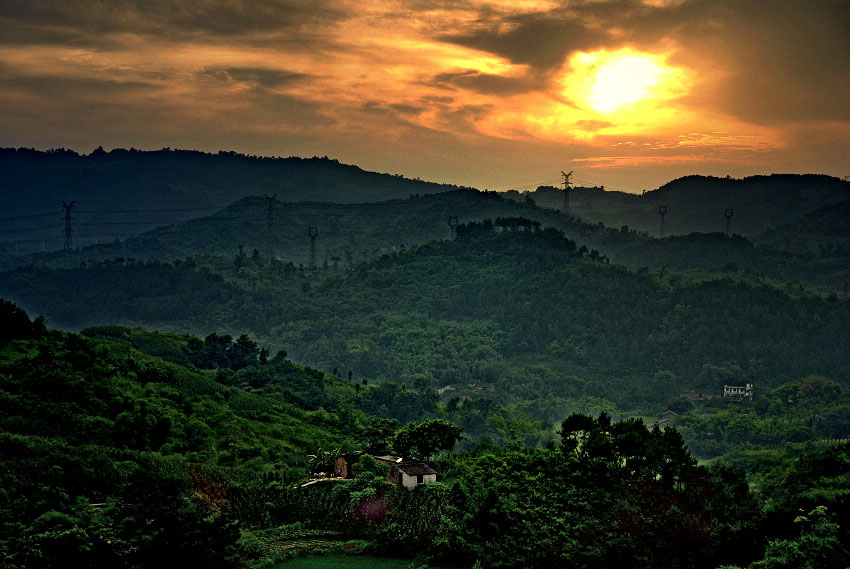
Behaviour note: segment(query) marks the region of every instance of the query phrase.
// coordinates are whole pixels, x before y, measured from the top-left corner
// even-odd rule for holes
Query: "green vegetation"
[[[817,373],[845,387],[850,381],[845,357],[850,349],[850,305],[843,299],[788,294],[773,287],[729,280],[675,281],[642,271],[631,272],[607,263],[604,254],[578,246],[556,230],[513,217],[490,222],[462,224],[457,238],[314,271],[304,271],[291,264],[248,258],[193,257],[176,263],[104,262],[70,270],[26,267],[0,274],[0,292],[45,315],[52,324],[74,329],[111,322],[201,334],[247,334],[273,354],[284,349],[293,358],[329,373],[333,370],[357,390],[358,407],[370,415],[397,418],[402,424],[425,417],[442,417],[462,427],[468,442],[543,444],[555,434],[552,426],[572,411],[656,417],[682,388],[716,388],[753,382],[761,392]],[[294,394],[288,401],[314,408],[322,403],[320,394],[282,386]],[[265,388],[267,380],[251,370],[233,379],[254,388]]]
[[[724,200],[747,185],[737,216],[767,190],[784,184],[779,203],[791,202],[800,180],[812,185],[808,206],[822,209],[750,241],[740,236],[693,234],[659,240],[627,226],[608,229],[532,205],[561,194],[544,188],[523,202],[469,189],[372,204],[285,204],[274,261],[264,254],[263,199],[247,198],[211,217],[76,254],[72,269],[62,255],[0,273],[0,294],[45,317],[32,320],[15,303],[0,301],[0,565],[12,567],[144,567],[168,565],[297,569],[299,563],[470,567],[841,568],[850,554],[850,367],[850,304],[839,282],[847,277],[846,209],[827,178],[795,177],[722,182]],[[246,169],[291,167],[302,162],[178,153],[99,153],[83,158],[62,152],[49,156],[76,167],[117,160],[243,164]],[[439,479],[409,492],[387,481],[388,467],[371,454],[429,460]],[[679,391],[711,389],[754,383],[754,399],[682,397]],[[320,233],[319,266],[306,268],[306,231],[323,214],[332,230]],[[683,194],[681,185],[630,198],[636,204]],[[355,458],[352,481],[334,477],[339,455]],[[605,194],[596,204],[616,216],[618,197]],[[459,218],[455,239],[445,239],[449,214]],[[706,192],[708,181],[694,179],[692,200]],[[22,153],[35,164],[47,155]],[[648,427],[666,410],[662,426]],[[48,330],[46,324],[80,332]]]
[[[451,449],[461,430],[441,420],[412,423],[398,430],[396,421],[370,417],[351,403],[380,388],[352,389],[351,381],[294,364],[281,353],[264,361],[252,340],[209,335],[205,339],[112,326],[87,329],[89,338],[47,330],[5,300],[0,313],[7,338],[0,347],[0,473],[0,554],[10,567],[47,567],[70,564],[94,567],[142,567],[176,563],[216,567],[263,566],[309,552],[359,552],[367,549],[383,555],[416,556],[419,563],[490,567],[715,567],[728,562],[744,567],[830,567],[847,555],[850,484],[850,447],[845,444],[819,449],[775,451],[771,459],[750,464],[755,493],[748,488],[743,470],[725,465],[697,466],[677,430],[648,429],[640,420],[612,421],[608,415],[571,414],[560,424],[559,439],[544,449],[511,444],[462,453],[434,454],[438,448]],[[325,479],[301,487],[308,449],[337,445],[433,456],[441,480],[410,492],[386,481],[386,468],[366,454],[360,458],[353,481]],[[824,401],[836,401],[840,386],[823,378],[813,377],[771,391],[761,409],[789,406],[801,414]],[[287,402],[315,383],[314,411],[304,411]],[[133,344],[161,354],[161,358],[142,353]]]

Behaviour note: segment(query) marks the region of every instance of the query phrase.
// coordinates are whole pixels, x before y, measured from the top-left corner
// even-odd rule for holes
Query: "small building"
[[[359,459],[361,455],[358,453],[347,453],[336,458],[334,464],[334,476],[349,479],[354,478],[355,475],[353,471],[353,467]]]
[[[753,384],[748,383],[744,386],[736,386],[724,385],[723,394],[723,398],[729,398],[746,399],[753,400]]]
[[[388,480],[397,484],[409,490],[413,490],[417,487],[437,481],[437,475],[436,471],[424,462],[410,462],[398,464],[395,469],[396,471],[396,479],[392,481],[388,475]],[[391,475],[394,471],[391,467]]]
[[[662,430],[667,429],[670,424],[678,415],[677,413],[668,410],[663,413],[658,421],[651,423],[646,424],[647,428],[653,428],[657,426]]]
[[[436,482],[437,472],[429,465],[422,461],[405,461],[400,457],[390,455],[372,456],[378,464],[387,464],[389,468],[386,480],[402,487],[412,490],[421,485]],[[355,453],[340,455],[335,461],[335,475],[341,478],[352,479],[357,475],[355,465],[363,454]]]

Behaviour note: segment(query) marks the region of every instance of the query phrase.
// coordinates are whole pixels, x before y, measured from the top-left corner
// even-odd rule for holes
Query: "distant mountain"
[[[660,232],[661,216],[658,208],[666,205],[665,230],[666,236],[699,233],[726,232],[726,210],[732,210],[731,232],[753,237],[769,228],[791,223],[824,206],[847,199],[850,188],[850,182],[824,175],[802,175],[776,174],[768,176],[754,176],[741,179],[691,176],[676,179],[655,190],[638,195],[595,188],[576,187],[570,194],[570,214],[590,223],[602,221],[606,226],[619,227],[623,225],[658,236]],[[528,194],[537,204],[546,207],[562,209],[563,191],[553,187],[543,186]]]
[[[798,252],[810,252],[824,254],[843,252],[850,253],[850,199],[841,202],[829,204],[810,213],[796,222],[765,231],[754,239],[756,243],[765,244],[781,249]]]
[[[16,258],[6,263],[9,268],[22,264],[60,265],[124,257],[146,260],[169,260],[196,254],[211,254],[231,257],[237,255],[240,246],[247,257],[255,251],[268,258],[269,246],[277,259],[307,266],[310,258],[309,227],[316,227],[316,259],[318,264],[344,261],[351,256],[360,257],[400,250],[434,239],[450,238],[449,218],[454,217],[458,223],[503,217],[523,217],[533,219],[545,226],[561,227],[566,219],[559,212],[536,207],[530,203],[506,199],[502,194],[472,190],[455,190],[436,194],[420,194],[405,199],[353,204],[271,201],[272,232],[267,232],[270,201],[262,197],[246,197],[211,215],[148,231],[141,235],[117,242],[87,247],[75,252],[71,259],[61,251],[34,254],[24,258]]]
[[[72,211],[75,246],[113,240],[215,211],[245,196],[276,195],[278,200],[288,202],[303,201],[349,203],[380,201],[459,189],[455,186],[408,179],[400,176],[370,172],[326,158],[272,158],[242,155],[232,152],[207,153],[185,150],[144,151],[117,149],[107,152],[99,148],[87,156],[67,150],[41,152],[29,149],[0,149],[0,255],[62,248],[63,244],[62,202],[76,202]]]

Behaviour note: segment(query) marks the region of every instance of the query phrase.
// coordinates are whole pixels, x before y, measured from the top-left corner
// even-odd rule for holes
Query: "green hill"
[[[426,194],[458,189],[454,186],[408,179],[395,175],[370,172],[326,158],[273,158],[241,155],[234,152],[208,153],[167,149],[144,151],[117,149],[107,152],[99,149],[86,156],[64,149],[45,152],[27,149],[0,149],[0,176],[4,180],[1,198],[3,226],[0,236],[1,254],[8,255],[63,248],[62,202],[76,202],[73,212],[75,246],[109,241],[209,213],[245,196],[274,195],[281,201],[332,201],[338,203],[355,203],[405,198],[413,194]]]
[[[177,263],[103,262],[72,270],[25,267],[0,274],[0,292],[56,325],[74,329],[106,323],[146,326],[198,334],[246,331],[274,350],[285,349],[296,359],[324,370],[347,369],[372,382],[438,389],[476,384],[481,390],[455,391],[458,397],[468,395],[473,403],[489,399],[532,418],[555,422],[572,409],[616,409],[653,412],[678,395],[678,389],[753,383],[763,390],[816,373],[850,386],[846,357],[850,311],[846,300],[816,296],[795,289],[793,296],[772,286],[724,279],[690,281],[609,265],[599,252],[578,247],[554,229],[540,229],[529,220],[509,219],[490,224],[461,225],[458,240],[431,243],[364,261],[353,260],[306,272],[290,264],[249,258],[196,257]],[[385,408],[390,414],[404,412],[394,398]]]
[[[822,256],[847,254],[850,250],[850,200],[830,204],[812,212],[796,222],[767,230],[754,239],[756,243],[768,245],[778,249],[801,253],[816,253]]]
[[[0,472],[0,550],[5,564],[14,567],[40,567],[86,559],[85,566],[137,567],[160,563],[232,567],[238,562],[239,524],[260,525],[274,521],[263,517],[283,486],[304,479],[307,455],[321,447],[344,446],[352,449],[357,435],[368,421],[351,407],[349,395],[327,398],[323,407],[313,412],[287,401],[283,393],[235,386],[233,380],[260,367],[277,381],[292,385],[305,375],[312,384],[340,383],[336,391],[353,392],[352,387],[278,357],[265,361],[245,361],[243,370],[211,369],[167,361],[135,349],[134,344],[175,360],[192,354],[193,339],[180,335],[111,328],[90,331],[97,339],[48,330],[38,321],[31,323],[21,311],[6,301],[0,301]]]
[[[261,197],[246,197],[214,214],[146,232],[119,242],[90,246],[77,251],[70,257],[62,252],[41,253],[9,260],[6,265],[31,264],[60,266],[123,257],[150,260],[169,260],[195,254],[210,254],[232,257],[241,245],[246,256],[251,256],[255,248],[262,257],[268,257],[269,245],[276,259],[308,266],[310,257],[309,227],[317,227],[316,256],[318,264],[340,262],[352,256],[363,258],[450,236],[449,217],[455,217],[458,223],[516,216],[536,219],[545,225],[560,227],[565,221],[558,212],[507,199],[498,193],[473,190],[456,190],[435,194],[418,195],[403,199],[366,203],[272,202],[272,232],[267,231],[269,201]]]

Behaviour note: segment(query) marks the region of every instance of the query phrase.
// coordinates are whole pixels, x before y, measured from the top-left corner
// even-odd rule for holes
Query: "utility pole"
[[[667,212],[668,208],[665,204],[659,207],[659,213],[661,217],[660,220],[660,237],[662,240],[665,236],[665,216]]]
[[[458,223],[458,216],[448,216],[448,225],[450,229],[452,239],[456,238],[456,230]]]
[[[266,244],[267,254],[270,261],[274,259],[274,253],[272,244],[274,229],[274,201],[277,193],[270,197],[264,194],[267,201],[266,216]]]
[[[731,221],[734,214],[734,210],[732,208],[728,208],[724,210],[724,214],[726,218],[726,236],[729,237],[731,236]]]
[[[318,228],[315,226],[310,226],[308,229],[308,235],[311,241],[309,266],[310,270],[314,270],[316,266],[316,248],[315,244],[318,233]]]
[[[70,204],[66,204],[63,200],[62,204],[65,214],[63,218],[64,224],[63,230],[64,236],[64,242],[63,249],[70,252],[73,248],[73,239],[72,235],[73,231],[72,226],[72,220],[74,219],[71,215],[72,209],[75,203],[73,200]]]
[[[570,179],[573,173],[573,171],[566,173],[562,171],[561,173],[564,178],[563,182],[564,186],[563,209],[565,214],[569,215],[569,200],[571,188],[571,184]]]

